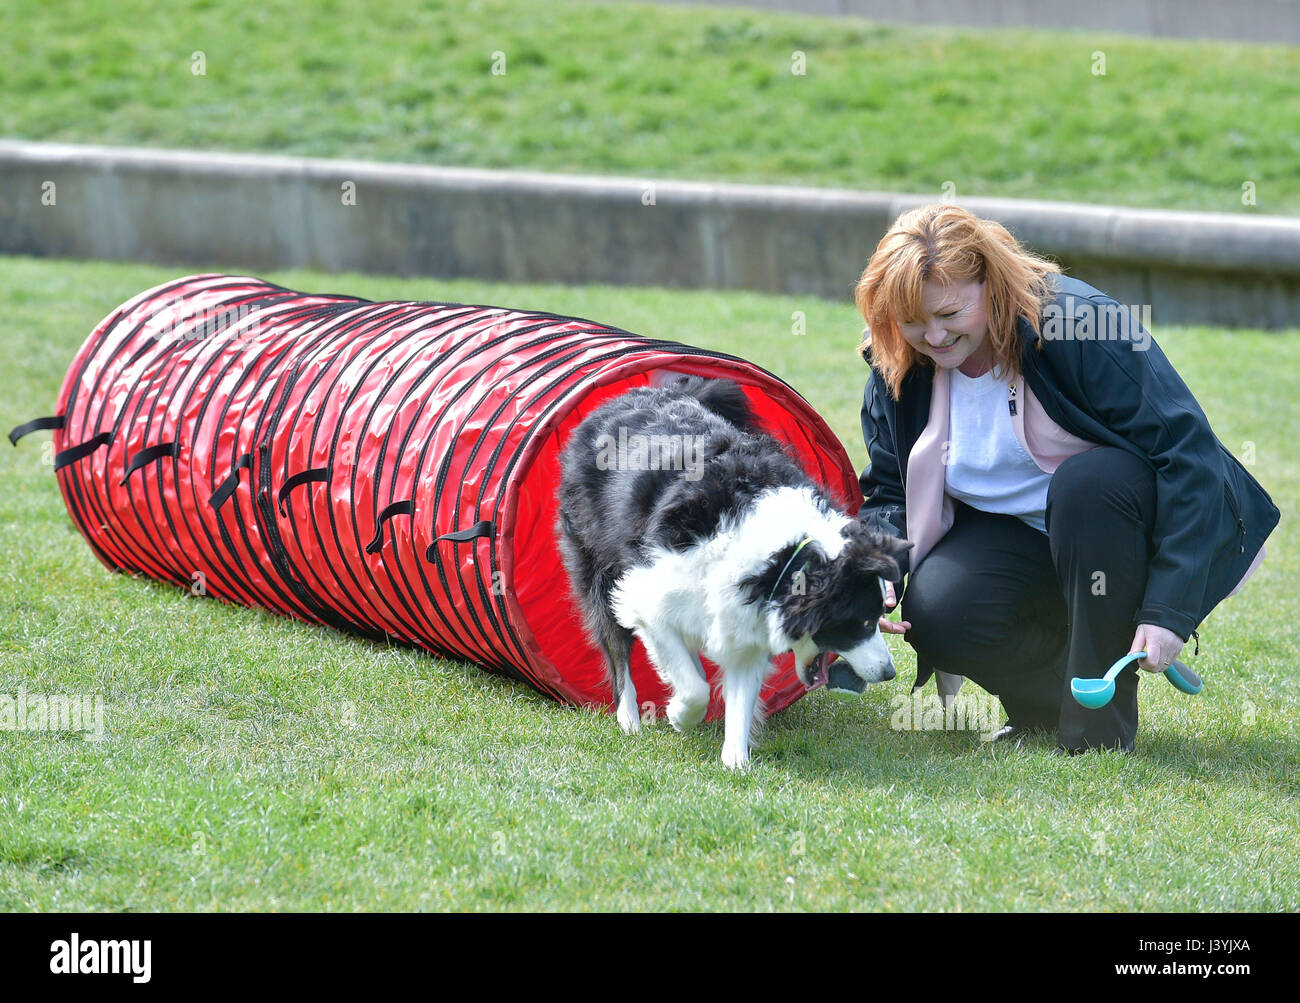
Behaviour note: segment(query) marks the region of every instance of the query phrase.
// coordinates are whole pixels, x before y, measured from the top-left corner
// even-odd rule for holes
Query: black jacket
[[[1046,413],[1063,429],[1081,438],[1127,450],[1145,460],[1156,472],[1157,509],[1146,595],[1132,622],[1162,625],[1186,640],[1206,615],[1237,585],[1281,516],[1268,494],[1215,435],[1195,398],[1152,338],[1146,351],[1135,350],[1134,342],[1150,338],[1139,324],[1135,337],[1116,301],[1075,278],[1057,277],[1055,309],[1066,318],[1109,306],[1123,324],[1108,341],[1062,338],[1063,324],[1041,339],[1022,319],[1021,372]],[[871,464],[859,480],[865,497],[863,516],[883,531],[907,537],[904,482],[910,451],[928,421],[934,369],[919,363],[904,377],[898,402],[893,401],[873,368],[864,396],[862,426]]]

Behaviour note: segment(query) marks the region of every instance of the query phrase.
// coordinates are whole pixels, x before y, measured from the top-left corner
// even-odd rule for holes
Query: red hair
[[[995,363],[1003,372],[1019,375],[1020,342],[1015,325],[1023,317],[1038,333],[1043,308],[1053,295],[1050,276],[1060,273],[1059,266],[1022,248],[1002,224],[979,217],[958,205],[938,203],[902,213],[878,245],[855,288],[855,302],[868,326],[858,350],[865,359],[869,347],[873,367],[880,373],[893,399],[897,400],[902,380],[915,364],[933,364],[931,359],[918,353],[904,338],[898,324],[922,317],[922,284],[933,279],[945,285],[967,281],[985,282],[988,336]]]

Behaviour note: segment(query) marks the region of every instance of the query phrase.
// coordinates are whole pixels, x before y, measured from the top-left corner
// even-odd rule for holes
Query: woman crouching
[[[999,737],[1012,739],[1031,727],[1055,731],[1060,749],[1070,752],[1107,748],[1133,751],[1138,724],[1137,673],[1120,673],[1114,699],[1103,709],[1087,710],[1070,698],[1070,679],[1096,677],[1126,652],[1147,651],[1139,667],[1157,673],[1168,667],[1208,613],[1253,575],[1280,514],[1267,493],[1216,437],[1192,393],[1130,309],[1019,246],[1003,226],[944,203],[904,213],[880,242],[857,286],[856,302],[868,325],[860,352],[871,368],[861,417],[871,467],[861,476],[865,518],[881,530],[913,540],[900,623],[881,619],[882,629],[903,633],[918,655],[918,687],[937,671],[940,693],[954,695],[964,676],[1000,698],[1009,720]]]

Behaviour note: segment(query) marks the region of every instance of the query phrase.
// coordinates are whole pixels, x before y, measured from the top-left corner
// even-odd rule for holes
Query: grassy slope
[[[186,0],[165,7],[128,0],[51,4],[40,0],[7,0],[8,26],[0,36],[0,136],[369,158],[386,160],[939,192],[950,181],[960,196],[1000,195],[1237,212],[1300,213],[1299,48],[1187,42],[1061,31],[973,32],[723,9],[521,0],[412,4],[403,0],[269,0],[255,5]],[[1242,207],[1242,183],[1256,184],[1257,207]],[[494,52],[505,53],[505,75],[490,73]],[[192,75],[191,56],[203,52],[207,73]],[[792,74],[794,52],[806,54],[806,74]],[[1095,52],[1105,53],[1105,76],[1094,75]]]
[[[1145,683],[1138,756],[1057,758],[1042,744],[1021,752],[981,745],[971,734],[893,732],[890,697],[904,692],[913,667],[908,648],[894,640],[900,679],[849,704],[815,693],[772,721],[747,776],[722,771],[718,725],[682,737],[661,726],[628,741],[608,716],[556,706],[526,689],[472,669],[107,574],[72,528],[42,456],[47,434],[0,451],[0,691],[105,693],[108,739],[0,732],[0,909],[666,909],[1294,909],[1300,906],[1296,789],[1300,589],[1294,521],[1284,518],[1257,579],[1209,619],[1195,666],[1208,681],[1204,695],[1188,700],[1159,681]],[[850,353],[859,327],[847,305],[754,295],[500,285],[290,272],[267,276],[293,286],[387,298],[443,298],[545,308],[743,354],[781,373],[821,408],[860,464],[856,408],[864,375]],[[0,259],[0,347],[8,368],[0,426],[49,412],[68,361],[92,325],[123,299],[173,274],[158,267]],[[1255,473],[1286,514],[1300,501],[1300,404],[1276,376],[1300,368],[1300,344],[1293,335],[1164,328],[1156,336],[1197,394],[1225,444],[1256,443]],[[791,310],[807,311],[808,336],[790,336]]]

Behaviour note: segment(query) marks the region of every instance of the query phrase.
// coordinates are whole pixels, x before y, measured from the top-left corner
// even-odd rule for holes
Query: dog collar
[[[811,537],[805,537],[796,548],[779,575],[768,598],[767,602],[771,603],[786,573],[790,568],[801,550],[813,541]]]

